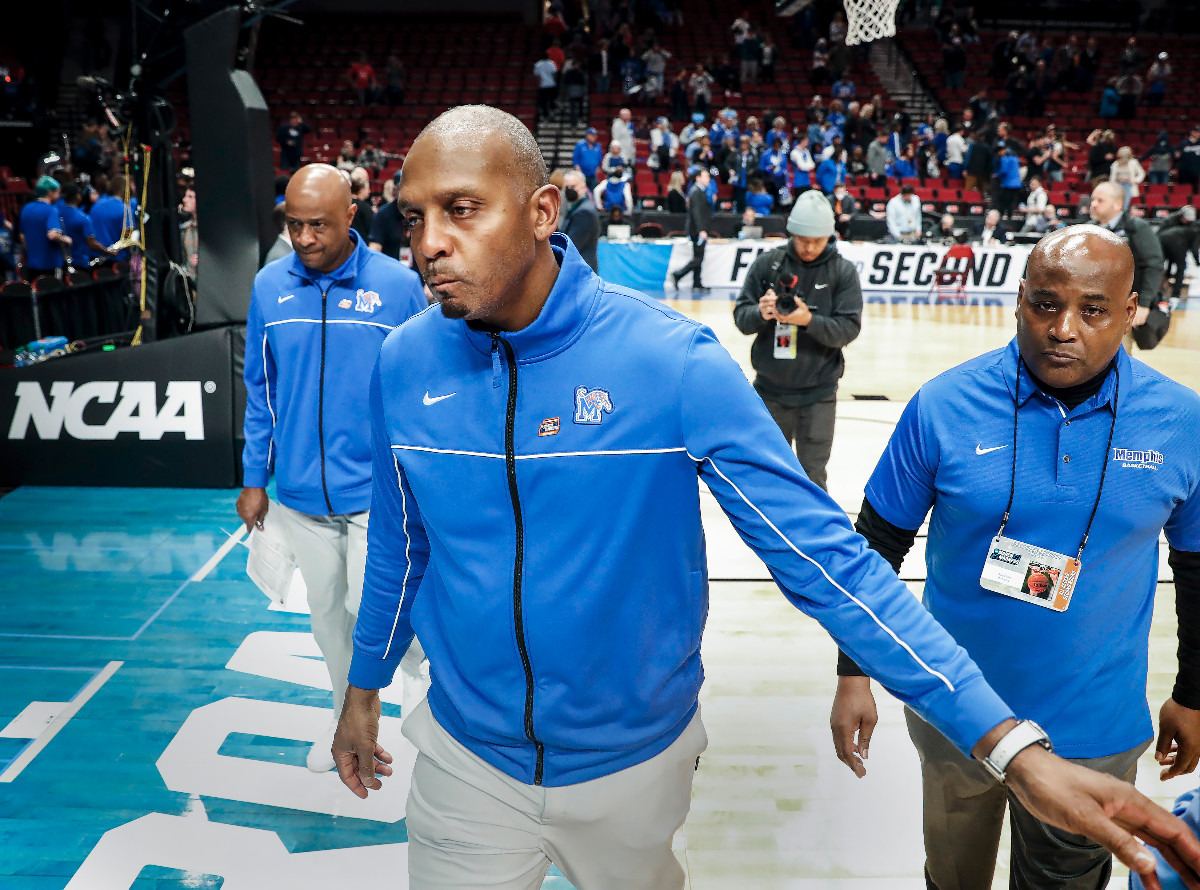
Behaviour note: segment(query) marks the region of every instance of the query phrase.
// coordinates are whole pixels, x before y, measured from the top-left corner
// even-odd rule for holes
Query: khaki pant
[[[921,759],[923,788],[923,825],[926,856],[926,881],[931,890],[991,890],[1005,810],[1007,804],[1012,838],[1009,887],[1013,890],[1102,890],[1109,884],[1112,868],[1111,853],[1087,838],[1054,828],[1036,819],[980,763],[963,755],[940,733],[908,708],[904,709],[910,735]],[[1125,752],[1100,758],[1076,759],[1071,761],[1132,783],[1138,758],[1150,742]]]
[[[409,835],[409,878],[411,890],[539,890],[552,862],[579,890],[682,890],[685,876],[671,849],[672,838],[687,816],[697,759],[708,744],[699,711],[678,739],[662,752],[644,762],[603,777],[572,785],[553,787],[527,785],[498,770],[461,745],[439,725],[424,701],[404,723],[403,733],[418,749],[405,818]]]
[[[310,515],[279,504],[272,504],[285,518],[284,531],[307,589],[312,631],[330,675],[335,716],[341,712],[348,681],[348,674],[353,648],[352,636],[359,608],[364,580],[369,511],[352,514],[325,516]],[[400,666],[403,694],[402,715],[406,716],[424,696],[428,683],[421,671],[424,653],[415,637]]]

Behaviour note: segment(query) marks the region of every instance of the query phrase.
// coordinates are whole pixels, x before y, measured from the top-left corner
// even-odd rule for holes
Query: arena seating
[[[451,105],[480,102],[502,107],[534,128],[536,89],[530,70],[538,57],[540,29],[509,19],[474,14],[469,20],[447,21],[445,17],[408,17],[401,23],[394,17],[347,16],[329,17],[306,16],[303,29],[273,21],[264,26],[254,72],[272,113],[272,130],[286,121],[292,109],[299,110],[313,131],[306,143],[308,155],[314,160],[334,162],[343,141],[372,136],[382,151],[402,156],[424,124]],[[387,56],[394,51],[404,60],[407,87],[403,106],[361,106],[345,75],[357,51],[364,51],[383,85]],[[377,182],[400,168],[396,158],[378,175]],[[274,159],[278,165],[279,147],[273,142]]]
[[[1146,57],[1142,77],[1159,51],[1168,51],[1173,71],[1163,104],[1156,108],[1140,102],[1133,120],[1100,118],[1099,103],[1108,78],[1118,75],[1118,60],[1128,34],[1074,32],[1081,44],[1094,35],[1101,50],[1101,64],[1090,92],[1055,90],[1047,99],[1043,117],[1000,115],[1011,124],[1014,137],[1025,141],[1031,132],[1043,132],[1047,124],[1055,123],[1060,136],[1081,147],[1071,153],[1064,183],[1048,184],[1051,203],[1062,210],[1064,204],[1073,207],[1091,188],[1086,184],[1088,147],[1083,142],[1093,129],[1113,128],[1119,145],[1129,145],[1138,157],[1152,145],[1161,131],[1166,130],[1174,146],[1185,138],[1195,116],[1186,86],[1200,76],[1200,63],[1194,53],[1194,40],[1177,37],[1141,37],[1138,45]],[[1006,92],[1003,80],[990,75],[993,48],[1008,32],[984,30],[979,44],[969,47],[963,89],[946,89],[944,82],[941,53],[936,32],[928,28],[902,28],[897,37],[933,95],[947,113],[957,115],[981,87],[987,86],[989,99],[1002,107]],[[1159,218],[1192,199],[1192,191],[1188,186],[1143,184],[1140,197],[1134,201],[1134,212]],[[1038,32],[1038,42],[1049,36],[1057,47],[1066,42],[1068,32]]]

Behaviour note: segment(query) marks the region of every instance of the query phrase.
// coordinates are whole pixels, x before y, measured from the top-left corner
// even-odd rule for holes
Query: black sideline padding
[[[244,388],[239,374],[235,377],[234,345],[245,333],[228,327],[108,352],[86,352],[48,360],[29,367],[0,370],[0,486],[53,485],[185,487],[234,487],[239,477],[240,454],[234,444],[235,429],[240,433],[241,417],[234,418],[237,390]]]
[[[70,285],[51,279],[40,279],[36,286],[37,295],[36,306],[42,336],[66,336],[70,341],[92,339],[131,331],[136,325],[127,276],[95,281],[88,280]],[[33,288],[22,282],[11,282],[0,288],[0,347],[15,349],[35,339],[35,305]]]

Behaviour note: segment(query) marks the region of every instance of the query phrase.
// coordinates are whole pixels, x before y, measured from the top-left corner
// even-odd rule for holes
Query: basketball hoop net
[[[870,42],[885,37],[896,36],[896,13],[900,0],[845,0],[845,9],[847,16],[847,28],[846,45]]]

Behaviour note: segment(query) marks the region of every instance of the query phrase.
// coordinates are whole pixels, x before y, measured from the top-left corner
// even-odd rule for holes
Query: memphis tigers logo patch
[[[373,313],[376,308],[380,308],[382,304],[380,296],[377,292],[357,289],[355,310],[367,313]]]
[[[614,409],[611,397],[608,391],[601,389],[589,389],[585,386],[577,386],[574,391],[575,399],[575,412],[572,420],[577,424],[583,424],[596,425],[601,423],[605,413],[611,413]]]

